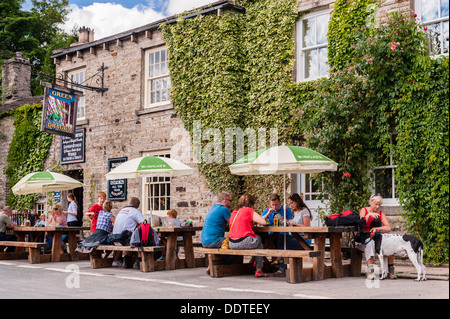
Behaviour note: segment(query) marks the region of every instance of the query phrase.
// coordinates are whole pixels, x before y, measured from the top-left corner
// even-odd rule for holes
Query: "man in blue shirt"
[[[212,206],[207,215],[204,222],[202,231],[201,236],[201,240],[203,247],[208,248],[220,248],[224,239],[225,227],[229,224],[230,216],[231,218],[230,210],[232,202],[232,197],[230,193],[226,192],[221,192],[218,197],[218,203]]]
[[[280,222],[279,226],[284,226],[284,219],[283,221],[284,213],[284,208],[281,204],[280,197],[276,194],[272,194],[269,198],[269,202],[270,206],[266,209],[264,211],[262,215],[266,215],[268,212],[272,212],[268,216],[270,226],[274,226],[274,217],[278,214],[277,218],[279,218]],[[288,220],[293,219],[293,216],[290,208],[286,208],[286,219]]]

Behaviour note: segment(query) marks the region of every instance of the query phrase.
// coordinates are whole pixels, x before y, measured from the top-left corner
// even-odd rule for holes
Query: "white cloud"
[[[96,40],[135,28],[161,19],[165,17],[163,13],[158,12],[151,8],[142,6],[137,6],[131,9],[125,8],[121,4],[105,3],[93,3],[92,5],[81,8],[75,5],[71,5],[72,12],[68,14],[68,21],[64,24],[63,29],[68,32],[72,30],[74,26],[78,27],[85,26],[94,29],[94,36]]]
[[[168,15],[172,15],[180,13],[200,7],[217,1],[218,0],[170,0],[166,8],[165,8]]]

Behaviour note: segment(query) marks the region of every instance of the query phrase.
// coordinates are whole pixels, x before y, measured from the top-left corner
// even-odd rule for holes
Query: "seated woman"
[[[63,209],[61,205],[60,204],[56,204],[53,208],[49,218],[48,221],[48,226],[52,226],[67,227],[67,220],[63,213]],[[65,246],[64,241],[67,237],[67,235],[62,235],[61,248],[61,253],[63,253],[65,249]],[[46,242],[48,246],[48,247],[52,247],[53,241],[51,236],[47,236]]]
[[[302,199],[300,195],[296,193],[292,193],[289,198],[289,204],[292,210],[293,214],[293,219],[287,221],[287,225],[292,226],[305,227],[309,227],[312,217],[311,211],[309,209]],[[285,232],[286,240],[286,249],[298,250],[302,250],[304,249],[297,240],[291,235]],[[275,273],[275,276],[285,276],[285,266],[282,258],[279,258],[273,263],[280,266],[279,270]],[[284,249],[284,235],[279,235],[277,241],[277,249]],[[308,246],[311,244],[311,239],[305,239],[303,233],[297,233],[301,236]]]
[[[366,220],[366,225],[363,232],[379,232],[386,233],[391,231],[391,227],[385,214],[380,210],[383,200],[380,195],[371,195],[369,202],[370,207],[363,207],[360,211],[360,217]],[[373,276],[374,270],[373,266],[374,262],[375,249],[373,239],[365,244],[358,246],[359,249],[364,251],[367,264],[366,277],[369,277]],[[395,279],[398,277],[395,275],[394,264],[394,255],[388,257],[388,267],[389,271],[388,276],[389,279]]]
[[[229,245],[230,249],[263,249],[263,244],[260,236],[255,234],[252,228],[253,224],[256,223],[262,225],[266,224],[265,218],[268,216],[261,216],[254,211],[253,208],[255,201],[254,197],[248,194],[243,194],[238,201],[238,210],[233,212],[230,219]],[[255,258],[256,268],[255,277],[266,277],[269,276],[262,271],[263,263],[263,257],[257,256]]]

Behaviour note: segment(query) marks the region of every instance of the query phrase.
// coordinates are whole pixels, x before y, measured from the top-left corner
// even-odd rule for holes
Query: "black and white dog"
[[[420,282],[422,274],[422,280],[426,280],[426,269],[423,263],[423,243],[418,238],[409,235],[393,234],[385,234],[377,232],[373,233],[368,232],[364,233],[360,233],[360,237],[355,239],[355,241],[363,243],[368,243],[368,241],[373,240],[375,244],[375,251],[378,256],[382,272],[380,280],[388,277],[388,257],[394,254],[401,257],[405,257],[408,256],[418,272],[418,278],[415,280]]]

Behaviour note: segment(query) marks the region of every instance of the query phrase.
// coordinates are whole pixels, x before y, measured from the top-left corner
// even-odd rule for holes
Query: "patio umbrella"
[[[283,144],[280,146],[270,147],[250,153],[229,166],[231,173],[237,175],[267,175],[271,174],[284,176],[284,226],[286,226],[286,193],[285,186],[286,174],[291,173],[299,173],[308,174],[318,173],[326,171],[336,171],[338,164],[327,157],[317,152],[304,147],[294,146],[287,146]],[[286,249],[286,240],[285,247]]]
[[[193,175],[194,169],[176,160],[163,157],[145,156],[126,161],[106,174],[106,180],[138,177],[170,177],[188,175]],[[150,205],[150,217],[152,223],[152,205]]]
[[[56,191],[69,190],[83,186],[84,184],[66,175],[49,171],[42,171],[40,172],[36,172],[30,173],[25,176],[15,184],[12,188],[12,192],[16,195],[22,195],[38,193],[43,193],[47,194],[49,192]],[[47,207],[46,206],[45,213],[46,219],[47,224]],[[47,206],[47,200],[44,205]]]

